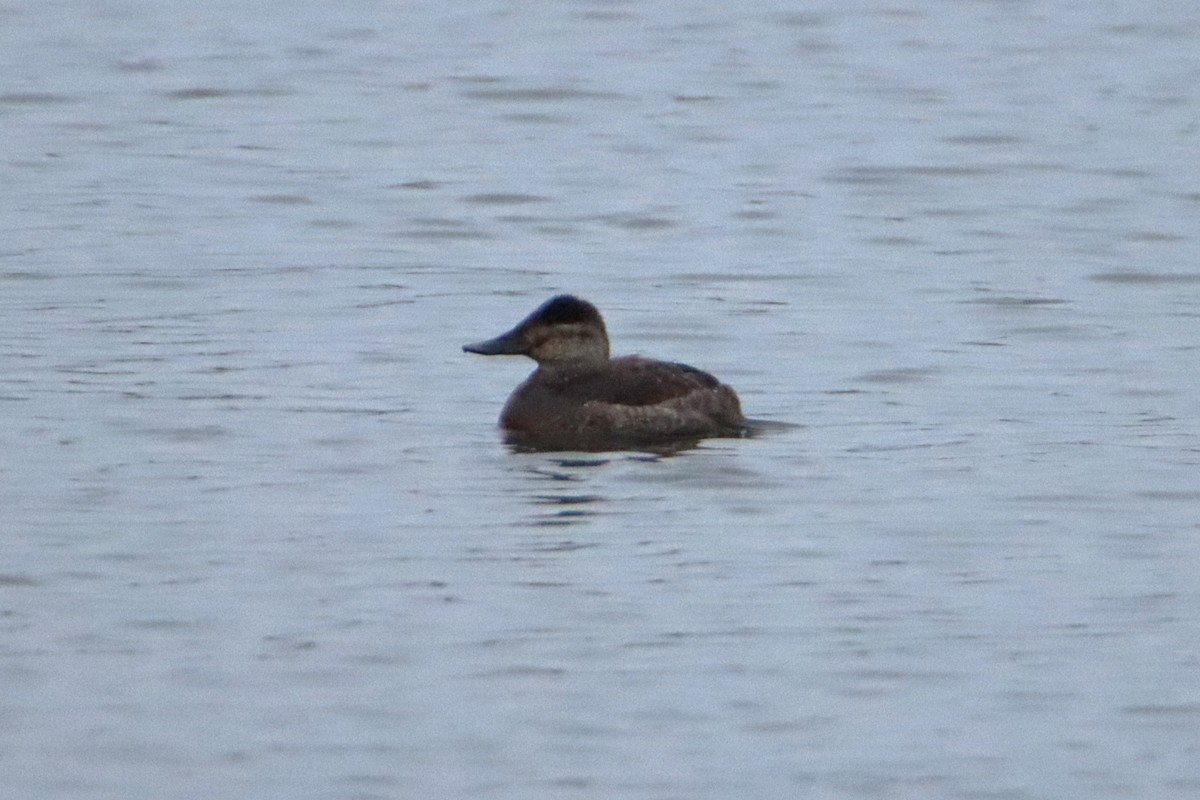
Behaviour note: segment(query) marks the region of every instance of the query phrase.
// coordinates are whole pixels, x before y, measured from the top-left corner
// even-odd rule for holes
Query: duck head
[[[463,346],[464,351],[484,355],[526,355],[543,367],[570,366],[584,366],[606,363],[609,358],[609,345],[606,330],[600,313],[592,304],[570,295],[559,295],[548,300],[511,330],[492,339]]]

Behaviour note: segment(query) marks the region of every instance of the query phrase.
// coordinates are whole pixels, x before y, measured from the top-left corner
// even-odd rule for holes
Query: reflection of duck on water
[[[721,436],[742,436],[747,428],[736,392],[707,373],[686,365],[631,356],[611,359],[605,326],[598,310],[588,302],[562,294],[547,301],[513,329],[493,339],[464,346],[464,351],[486,355],[525,355],[537,361],[538,369],[510,395],[499,420],[509,442],[544,449],[604,450],[630,445]]]

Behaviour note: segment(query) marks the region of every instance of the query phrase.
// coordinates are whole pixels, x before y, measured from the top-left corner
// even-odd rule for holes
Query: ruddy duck
[[[610,360],[608,336],[601,315],[592,304],[567,294],[550,299],[508,332],[490,340],[463,346],[464,351],[485,355],[525,355],[537,361],[538,369],[508,397],[499,421],[509,443],[544,450],[608,450],[624,446],[743,435],[747,428],[736,393],[710,374],[686,365],[630,356]]]

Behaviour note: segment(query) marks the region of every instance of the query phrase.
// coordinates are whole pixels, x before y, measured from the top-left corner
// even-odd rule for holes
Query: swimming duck
[[[605,450],[630,445],[744,435],[746,424],[736,392],[709,374],[691,366],[633,356],[610,359],[608,335],[601,315],[594,305],[569,294],[551,298],[509,331],[493,339],[463,346],[465,352],[487,355],[525,355],[537,362],[537,370],[509,396],[499,420],[508,442],[537,449],[570,450]]]

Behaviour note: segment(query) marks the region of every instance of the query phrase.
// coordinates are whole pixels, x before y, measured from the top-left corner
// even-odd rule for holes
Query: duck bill
[[[463,350],[467,352],[484,355],[524,355],[529,352],[519,329],[514,329],[492,339],[471,344],[464,345]]]

